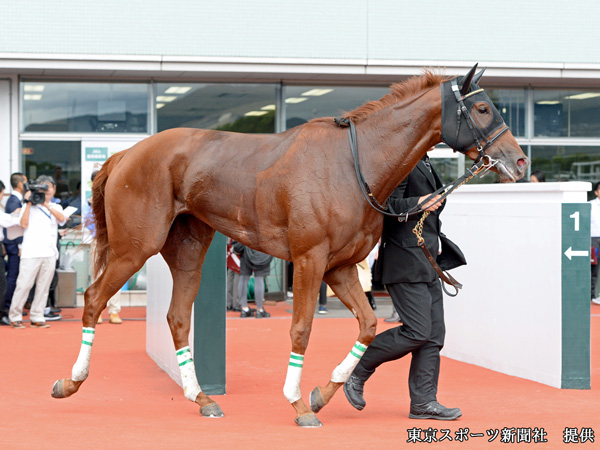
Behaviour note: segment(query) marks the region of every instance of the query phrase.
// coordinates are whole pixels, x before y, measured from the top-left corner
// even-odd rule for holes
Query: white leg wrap
[[[367,346],[362,345],[357,341],[354,346],[350,352],[346,357],[334,370],[332,374],[331,381],[338,383],[345,383],[355,368],[362,357],[367,348]]]
[[[202,391],[198,382],[197,377],[195,372],[195,368],[190,348],[189,346],[188,346],[176,351],[185,397],[190,401],[195,402],[197,395]]]
[[[74,381],[83,381],[88,377],[92,347],[95,335],[95,330],[92,328],[83,327],[83,331],[82,342],[78,358],[72,369],[72,374],[71,379]]]
[[[301,398],[300,384],[304,359],[305,356],[291,352],[286,378],[283,390],[285,396],[291,404],[293,403]]]

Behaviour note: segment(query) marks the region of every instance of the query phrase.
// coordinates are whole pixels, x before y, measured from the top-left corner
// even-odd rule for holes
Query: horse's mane
[[[371,114],[381,110],[399,101],[412,95],[434,87],[452,78],[444,74],[427,68],[422,75],[412,77],[400,83],[392,84],[390,88],[391,92],[387,94],[379,100],[368,102],[352,111],[343,113],[343,117],[349,119],[354,122],[358,122]],[[333,124],[330,118],[317,118],[309,122],[329,121]]]

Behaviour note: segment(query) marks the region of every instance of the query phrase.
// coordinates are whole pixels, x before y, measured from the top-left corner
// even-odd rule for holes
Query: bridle
[[[457,104],[456,109],[456,131],[454,139],[454,144],[458,143],[463,116],[468,126],[479,155],[475,161],[477,164],[485,155],[485,150],[491,146],[496,140],[510,129],[502,120],[501,130],[490,139],[490,135],[486,135],[479,125],[474,120],[465,104],[465,100],[470,97],[476,96],[483,93],[484,89],[480,88],[463,95],[458,84],[457,78],[451,79],[451,90],[454,95]],[[499,116],[499,114],[495,108],[491,109]],[[481,146],[481,141],[485,141],[485,146]],[[455,150],[464,154],[466,151]],[[450,146],[454,148],[450,143],[446,142]],[[442,129],[442,136],[444,134]]]

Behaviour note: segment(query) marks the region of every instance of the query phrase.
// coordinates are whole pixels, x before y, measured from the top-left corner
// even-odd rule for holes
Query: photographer
[[[56,261],[58,257],[57,241],[58,225],[63,225],[66,221],[61,205],[51,202],[55,192],[54,180],[48,176],[40,176],[24,197],[25,204],[21,212],[21,225],[24,229],[19,274],[15,291],[9,313],[9,318],[13,328],[25,328],[22,321],[23,307],[27,299],[28,294],[33,285],[36,284],[36,293],[30,309],[31,327],[48,329],[49,325],[45,323],[44,312],[50,284],[54,274]]]

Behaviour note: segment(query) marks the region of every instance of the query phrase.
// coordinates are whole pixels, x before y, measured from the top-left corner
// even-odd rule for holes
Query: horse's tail
[[[108,179],[112,171],[122,159],[126,152],[126,150],[118,153],[110,157],[104,164],[97,174],[93,182],[91,208],[92,210],[91,223],[94,224],[96,244],[93,265],[93,272],[96,276],[102,272],[106,265],[110,249],[109,243],[105,210],[105,190]]]

